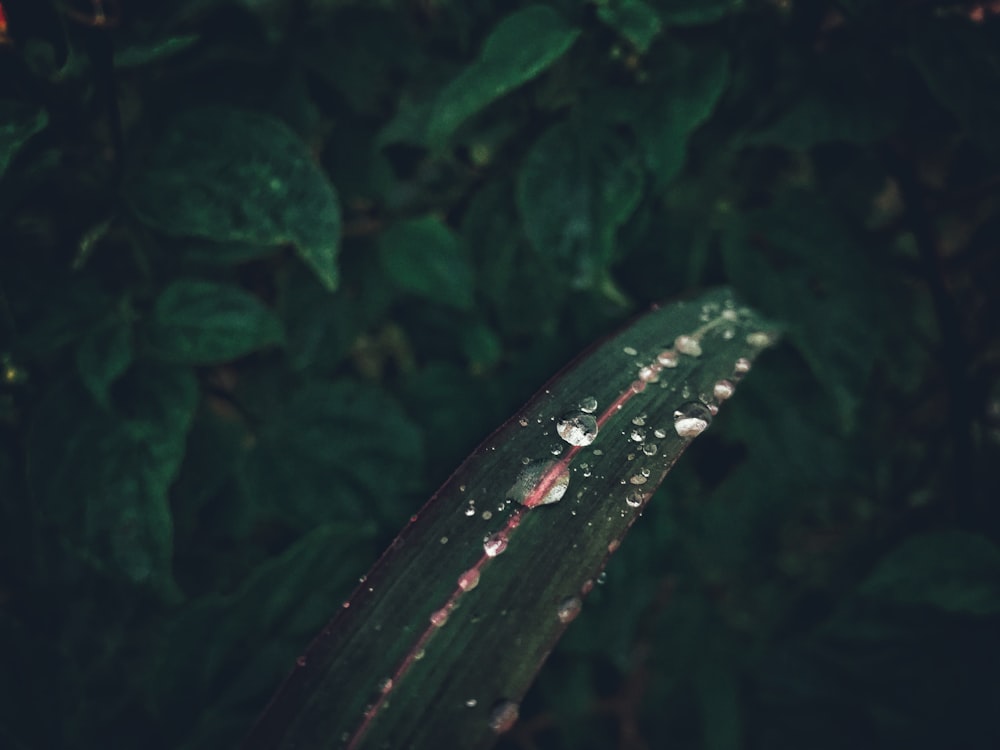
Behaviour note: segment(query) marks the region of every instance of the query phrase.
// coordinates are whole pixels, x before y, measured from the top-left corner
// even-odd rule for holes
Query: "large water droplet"
[[[496,703],[491,710],[490,716],[488,722],[490,729],[499,734],[507,731],[511,729],[517,721],[519,716],[519,708],[518,704],[508,700],[503,700]]]
[[[693,438],[702,433],[711,423],[712,416],[708,407],[700,401],[688,401],[681,405],[674,413],[674,427],[678,435],[685,438]]]
[[[501,554],[506,550],[508,543],[507,536],[499,532],[485,538],[483,543],[484,551],[488,557],[495,557]]]
[[[594,413],[598,407],[598,400],[593,396],[585,397],[579,402],[578,407],[581,411],[590,414]]]
[[[645,443],[642,448],[642,452],[647,456],[654,456],[658,451],[658,446],[654,443]]]
[[[519,472],[518,477],[506,493],[506,498],[530,507],[558,502],[564,496],[570,481],[570,472],[568,466],[556,460],[543,460],[529,463]]]
[[[583,446],[590,445],[598,435],[597,419],[590,414],[583,412],[574,412],[565,415],[557,422],[556,429],[559,436],[568,443],[575,446]]]
[[[641,506],[645,498],[645,494],[642,490],[636,489],[632,489],[626,496],[626,504],[630,507],[636,508]]]
[[[565,624],[574,620],[580,612],[582,608],[582,602],[580,598],[575,596],[570,596],[563,600],[559,605],[557,609],[557,616],[561,623]]]
[[[676,350],[683,354],[694,357],[698,357],[702,354],[702,350],[699,340],[693,336],[687,335],[680,335],[675,339],[674,346]]]
[[[664,350],[657,355],[657,362],[665,368],[676,368],[679,363],[679,358],[676,351],[672,350]]]

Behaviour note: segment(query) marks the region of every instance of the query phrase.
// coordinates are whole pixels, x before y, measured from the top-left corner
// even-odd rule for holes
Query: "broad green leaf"
[[[639,203],[643,187],[642,173],[627,143],[610,131],[583,132],[567,122],[550,127],[535,143],[522,164],[517,183],[517,202],[526,233],[538,252],[559,261],[570,274],[574,285],[583,288],[593,287],[606,272],[614,253],[616,231],[629,217]]]
[[[337,286],[337,261],[341,219],[336,193],[317,165],[306,144],[282,122],[258,113],[220,107],[193,110],[175,117],[150,155],[146,164],[132,179],[125,196],[140,220],[168,235],[198,237],[219,242],[241,242],[255,244],[293,244],[301,258],[330,290]]]
[[[652,87],[652,91],[633,105],[639,109],[632,123],[636,130],[647,166],[656,184],[662,188],[672,181],[680,173],[685,161],[689,136],[710,116],[729,83],[729,59],[726,50],[716,45],[693,46],[671,44],[656,52],[661,75]]]
[[[837,405],[842,430],[849,432],[857,423],[859,406],[879,350],[879,331],[871,322],[883,317],[877,271],[841,218],[816,195],[801,191],[790,191],[769,209],[752,212],[735,220],[725,237],[724,252],[727,274],[761,307],[787,325],[788,339],[794,343]]]
[[[77,367],[84,384],[97,403],[105,406],[109,405],[110,387],[127,370],[133,359],[132,332],[128,321],[119,316],[113,316],[92,330],[81,340],[76,352]]]
[[[666,25],[683,26],[700,25],[717,21],[742,7],[744,0],[653,0]]]
[[[69,385],[53,389],[36,411],[29,436],[29,479],[39,509],[82,559],[98,567],[171,596],[176,592],[171,570],[173,531],[168,492],[183,457],[186,433],[197,401],[197,386],[193,374],[185,369],[143,366],[130,372],[120,385],[113,411],[98,409],[83,392]]]
[[[280,519],[294,527],[306,529],[324,523],[348,519],[361,520],[379,516],[396,518],[395,502],[419,483],[422,452],[421,436],[395,402],[374,387],[347,381],[334,383],[311,383],[291,393],[274,416],[263,425],[254,446],[247,456],[239,476],[247,498],[257,512]]]
[[[489,747],[516,720],[518,703],[554,643],[579,612],[597,576],[683,450],[704,430],[758,353],[776,339],[768,324],[722,289],[692,301],[653,310],[567,368],[473,452],[396,539],[299,664],[257,724],[246,748],[326,748],[332,736],[350,747]]]
[[[255,297],[237,287],[203,280],[180,280],[169,285],[157,298],[149,324],[148,337],[156,355],[165,361],[184,364],[208,364],[228,361],[283,341],[281,322]]]
[[[440,143],[447,139],[465,120],[482,109],[488,104],[539,75],[567,51],[581,32],[569,26],[556,11],[546,5],[531,5],[512,14],[498,24],[486,40],[479,58],[441,91],[428,126],[428,136],[432,142]]]
[[[655,10],[642,0],[612,0],[609,2],[598,5],[597,12],[600,19],[615,29],[633,45],[641,53],[645,53],[652,42],[662,31],[662,24]]]
[[[919,535],[908,539],[884,557],[861,586],[860,593],[884,602],[928,606],[955,613],[978,615],[992,615],[1000,613],[1000,547],[982,535],[958,531],[943,531]]]
[[[438,219],[431,217],[399,222],[389,227],[379,238],[379,253],[382,266],[386,273],[400,288],[432,301],[463,309],[471,309],[474,299],[474,277],[469,257],[459,238]]]
[[[48,115],[46,111],[23,103],[7,100],[0,100],[0,179],[4,175],[8,166],[16,154],[31,137],[45,128],[48,123]]]
[[[915,24],[907,45],[910,58],[924,78],[933,95],[958,118],[972,139],[995,159],[1000,158],[1000,149],[995,136],[997,123],[1000,119],[1000,101],[988,92],[995,92],[1000,86],[1000,55],[995,24],[974,25],[965,19],[934,19],[920,24]]]

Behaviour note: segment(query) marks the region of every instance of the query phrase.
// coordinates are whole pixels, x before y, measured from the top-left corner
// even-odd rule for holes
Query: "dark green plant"
[[[568,360],[653,304],[723,285],[783,330],[782,340],[656,493],[521,704],[521,721],[498,740],[502,747],[844,748],[996,747],[997,596],[999,360],[993,321],[998,319],[998,18],[990,2],[555,0],[534,3],[313,0],[190,0],[174,3],[2,0],[0,19],[0,630],[0,743],[5,749],[236,747],[294,662],[383,549],[468,453]]]

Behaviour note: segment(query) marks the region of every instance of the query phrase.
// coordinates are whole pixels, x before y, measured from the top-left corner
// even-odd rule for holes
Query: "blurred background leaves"
[[[623,545],[521,708],[522,720],[500,743],[511,748],[997,748],[1000,591],[996,461],[1000,439],[1000,275],[998,266],[1000,19],[992,2],[557,0],[543,3],[190,0],[179,3],[3,0],[0,31],[0,745],[20,749],[105,747],[200,748],[235,746],[286,671],[396,532],[468,452],[573,355],[651,303],[726,282],[789,332],[686,456]]]

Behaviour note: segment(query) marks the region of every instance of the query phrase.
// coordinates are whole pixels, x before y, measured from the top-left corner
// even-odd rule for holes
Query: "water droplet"
[[[488,722],[490,729],[499,734],[507,731],[511,729],[517,721],[519,716],[519,708],[518,704],[508,700],[503,700],[496,703],[491,710],[490,716]]]
[[[582,412],[575,412],[564,415],[557,423],[556,430],[559,436],[568,443],[575,446],[583,446],[590,445],[597,436],[598,432],[597,420],[590,414]]]
[[[634,485],[640,485],[646,483],[647,477],[640,474],[633,475],[629,478],[629,482]]]
[[[702,353],[701,345],[697,338],[689,335],[680,335],[675,339],[674,346],[676,350],[683,354],[694,357],[699,357]]]
[[[393,680],[390,678],[383,678],[380,682],[378,687],[379,691],[384,694],[390,692],[393,686]]]
[[[725,340],[732,340],[736,334],[735,329],[731,328],[725,328],[722,333],[722,338]]]
[[[607,579],[607,575],[606,571],[601,571],[596,580],[597,585],[604,585]]]
[[[579,468],[582,474],[585,478],[592,476],[592,471],[590,465],[585,462],[580,464]]]
[[[632,392],[636,393],[640,393],[645,390],[646,386],[646,382],[642,380],[636,380],[632,382],[631,387]]]
[[[563,600],[559,605],[557,609],[557,616],[561,623],[565,624],[574,620],[580,612],[582,607],[582,602],[579,597],[571,596]]]
[[[473,589],[479,584],[480,578],[480,573],[478,569],[474,568],[470,568],[470,569],[461,574],[458,580],[458,586],[464,591],[469,591]]]
[[[646,435],[645,431],[637,428],[631,430],[630,435],[631,440],[637,442],[641,442],[645,439]]]
[[[477,699],[475,698],[470,698],[465,701],[465,706],[469,708],[474,708],[477,704]]]
[[[587,579],[581,586],[581,594],[585,596],[593,590],[594,586],[594,579]]]
[[[636,508],[641,506],[646,495],[640,489],[633,489],[626,495],[626,504],[630,507]]]
[[[658,446],[654,443],[645,443],[642,448],[642,452],[647,456],[654,456],[658,451]]]
[[[475,515],[476,511],[475,506],[470,504],[466,509],[465,511],[465,515],[470,517]]]
[[[485,538],[483,543],[484,551],[488,557],[495,557],[501,554],[506,550],[508,543],[507,537],[500,531]]]
[[[608,544],[608,553],[612,554],[617,551],[620,545],[620,541],[616,539],[612,539]]]
[[[733,384],[728,380],[723,379],[716,382],[713,388],[713,396],[719,401],[723,401],[731,397],[735,391]]]
[[[666,437],[667,433],[664,429],[660,428],[654,429],[654,436],[659,439],[662,439]]]
[[[676,351],[672,350],[664,350],[657,355],[657,362],[665,368],[676,368],[679,363],[679,358]]]
[[[433,612],[430,616],[430,623],[435,627],[442,627],[447,621],[449,613],[447,608],[443,608]]]
[[[640,426],[644,426],[646,422],[647,414],[641,414],[634,417],[631,421],[633,425]]]
[[[529,419],[525,417],[521,417],[519,420],[519,425],[522,427],[527,427],[529,424]]]
[[[662,368],[659,366],[648,365],[641,368],[638,373],[639,379],[645,383],[657,382],[659,374]]]
[[[307,661],[305,656],[300,656],[296,658],[296,663],[298,667],[305,667],[307,662]]]
[[[583,412],[590,414],[594,413],[598,407],[598,400],[593,396],[584,397],[579,403],[578,408]]]
[[[680,437],[693,438],[702,433],[710,424],[712,416],[707,406],[699,401],[689,401],[681,405],[674,413],[674,429]]]
[[[635,356],[639,353],[634,347],[626,346],[622,349],[624,353],[629,356]]]
[[[528,463],[520,472],[517,478],[507,492],[506,499],[530,507],[558,502],[564,496],[570,481],[570,471],[567,465],[555,460],[545,460]]]
[[[738,313],[732,308],[723,310],[721,317],[725,320],[730,321],[738,321]]]
[[[555,456],[561,455],[563,451],[563,445],[558,443],[553,443],[550,447],[550,453]]]

